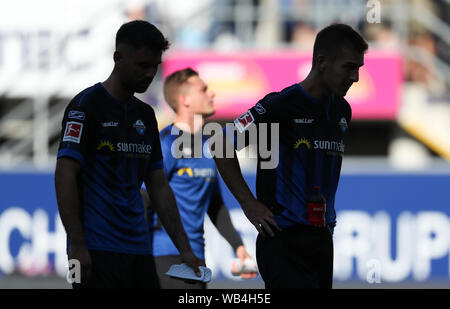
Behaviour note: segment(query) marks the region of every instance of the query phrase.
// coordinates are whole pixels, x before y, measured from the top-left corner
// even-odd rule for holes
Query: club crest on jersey
[[[69,142],[80,143],[82,133],[83,125],[82,123],[72,121],[66,123],[66,126],[63,138],[63,142]]]
[[[250,110],[240,116],[236,119],[234,121],[235,126],[236,126],[240,133],[244,132],[254,121],[254,118]]]
[[[341,128],[342,132],[345,132],[346,131],[348,127],[346,119],[343,117],[342,117],[339,122],[339,124]]]
[[[144,134],[146,130],[146,128],[144,124],[141,120],[137,120],[133,125],[133,127],[137,129],[138,134],[143,135],[144,135]]]

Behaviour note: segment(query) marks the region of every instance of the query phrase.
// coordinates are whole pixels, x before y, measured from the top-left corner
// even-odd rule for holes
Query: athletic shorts
[[[84,282],[72,284],[73,289],[155,289],[159,288],[153,257],[152,255],[137,255],[113,252],[89,250],[92,263],[92,271],[90,277]]]
[[[183,263],[181,256],[177,255],[168,255],[162,256],[154,257],[155,264],[158,277],[159,281],[159,285],[161,289],[206,289],[206,283],[198,281],[192,280],[186,280],[174,278],[164,274],[169,270],[170,266]]]
[[[274,238],[269,236],[263,237],[258,234],[256,245],[256,254],[259,271],[265,283],[267,289],[332,289],[333,265],[333,245],[332,236],[328,229],[324,228],[299,224],[279,232],[275,232]]]

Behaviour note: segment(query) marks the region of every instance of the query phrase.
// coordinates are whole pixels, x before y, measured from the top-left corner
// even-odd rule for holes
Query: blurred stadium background
[[[318,30],[333,22],[345,22],[359,30],[371,45],[358,83],[353,86],[346,97],[353,109],[353,119],[348,136],[341,180],[336,199],[338,226],[335,232],[335,288],[450,288],[450,200],[447,194],[450,184],[450,0],[215,0],[184,1],[180,0],[43,0],[37,1],[13,0],[0,3],[0,288],[70,288],[65,279],[66,263],[64,230],[58,216],[53,185],[53,174],[63,111],[73,95],[96,82],[105,80],[113,67],[114,34],[121,24],[132,19],[145,19],[157,25],[171,42],[171,49],[165,54],[159,75],[142,98],[156,109],[160,129],[170,123],[173,115],[162,97],[162,78],[176,69],[189,66],[197,70],[215,92],[217,113],[211,120],[224,124],[232,120],[270,91],[277,91],[304,78],[309,71],[314,37]],[[206,221],[207,263],[214,275],[210,288],[262,288],[261,278],[244,281],[230,276],[232,249]],[[222,186],[234,222],[253,256],[256,231],[248,222],[227,189]],[[254,189],[255,162],[241,154],[240,159],[246,178]]]

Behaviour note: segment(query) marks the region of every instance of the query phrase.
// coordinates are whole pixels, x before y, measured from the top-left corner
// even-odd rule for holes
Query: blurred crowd
[[[359,30],[373,47],[411,53],[405,62],[405,80],[421,84],[427,89],[435,93],[447,93],[446,81],[444,77],[436,72],[437,63],[444,63],[450,66],[450,49],[447,41],[431,31],[427,23],[415,18],[414,12],[421,12],[425,18],[430,15],[448,27],[450,23],[450,4],[444,0],[407,0],[403,1],[385,0],[374,1],[358,0],[279,0],[203,0],[189,1],[167,0],[128,0],[127,14],[130,19],[146,19],[158,24],[167,35],[175,48],[192,49],[214,48],[224,50],[230,50],[238,48],[300,48],[311,49],[318,29],[334,22],[345,22]],[[366,18],[369,10],[380,8],[380,23],[369,23]],[[379,6],[373,7],[375,1]]]

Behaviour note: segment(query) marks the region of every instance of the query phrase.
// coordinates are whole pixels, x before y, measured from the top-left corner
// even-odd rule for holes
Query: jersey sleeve
[[[249,145],[257,142],[250,138],[252,131],[258,132],[258,124],[263,123],[271,124],[272,123],[280,122],[281,118],[281,114],[280,93],[271,93],[267,95],[254,106],[235,119],[232,126],[228,125],[224,128],[224,134],[229,141],[233,144],[236,150],[240,150]]]
[[[94,129],[92,123],[94,116],[88,107],[89,99],[85,96],[78,96],[71,101],[65,111],[62,123],[62,127],[60,143],[58,151],[57,158],[64,157],[69,157],[78,161],[82,166],[84,163],[90,138],[91,132]]]
[[[157,120],[153,111],[152,116],[152,128],[151,126],[152,133],[154,137],[152,147],[152,151],[150,160],[151,164],[150,170],[156,170],[161,169],[164,167],[162,151],[161,147],[161,143],[158,129]]]
[[[172,144],[171,142],[170,133],[167,133],[170,135],[162,135],[160,136],[161,140],[161,145],[163,156],[164,168],[167,179],[170,180],[175,170],[176,166],[176,160],[173,155],[172,152],[171,148]]]
[[[216,178],[213,186],[213,190],[212,195],[214,200],[219,204],[224,204],[221,191],[220,187],[220,183],[218,178]]]
[[[279,109],[280,105],[278,102],[280,97],[278,93],[271,93],[266,96],[261,100],[254,106],[238,117],[234,120],[234,124],[237,129],[241,133],[247,129],[251,124],[268,123],[279,122],[279,118],[280,113]]]

